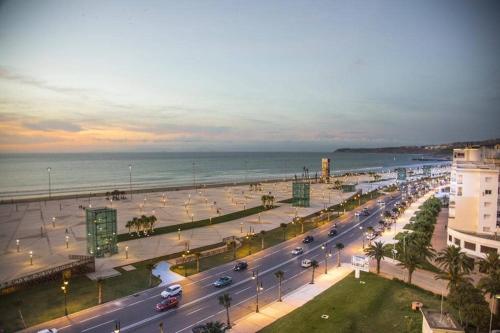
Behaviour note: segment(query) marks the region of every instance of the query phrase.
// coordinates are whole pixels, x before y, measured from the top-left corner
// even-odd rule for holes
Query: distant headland
[[[492,146],[500,144],[500,137],[495,139],[491,139],[480,141],[458,142],[444,144],[421,146],[406,146],[390,147],[368,148],[340,148],[334,151],[335,152],[369,153],[382,153],[405,154],[419,154],[430,155],[434,157],[439,156],[443,158],[451,157],[450,156],[454,148],[481,146]]]

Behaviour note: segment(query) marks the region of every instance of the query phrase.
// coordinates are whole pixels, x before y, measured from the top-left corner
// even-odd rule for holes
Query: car
[[[314,237],[312,236],[306,236],[303,241],[303,243],[308,244],[308,243],[312,243],[314,241]]]
[[[363,213],[363,216],[369,216],[370,214],[370,212],[368,211],[363,211],[362,215]]]
[[[53,329],[44,329],[37,332],[38,333],[56,333],[59,331],[55,328],[51,328]]]
[[[303,259],[305,260],[302,260],[301,265],[301,267],[306,268],[310,267],[312,264],[311,260],[307,259]]]
[[[229,276],[223,276],[221,277],[213,283],[213,286],[217,287],[217,288],[226,286],[231,284],[232,282],[232,278]]]
[[[163,291],[161,293],[161,297],[163,298],[167,298],[180,295],[182,294],[182,289],[181,285],[177,284],[175,284],[168,287]]]
[[[176,298],[178,297],[170,297],[168,298],[163,300],[159,303],[156,305],[155,309],[160,312],[166,310],[174,308],[178,306],[179,302],[180,301]]]
[[[301,247],[297,247],[290,252],[294,255],[298,255],[303,253],[303,248]]]
[[[235,271],[241,271],[247,269],[248,265],[248,263],[244,261],[240,261],[236,263],[233,269]]]
[[[362,213],[358,211],[357,212],[356,211],[354,215],[356,216],[354,217],[359,217],[361,214]]]
[[[337,235],[338,231],[337,233],[337,229],[331,229],[328,234],[328,236],[332,237]]]
[[[363,210],[364,211],[368,211],[369,210],[368,207],[364,207]]]

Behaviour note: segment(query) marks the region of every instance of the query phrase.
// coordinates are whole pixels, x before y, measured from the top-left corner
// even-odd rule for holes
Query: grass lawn
[[[311,332],[343,332],[347,333],[400,332],[409,332],[420,333],[422,329],[422,316],[420,312],[411,310],[411,301],[421,301],[425,307],[440,310],[440,297],[419,288],[394,280],[388,280],[371,273],[362,272],[359,280],[354,278],[353,273],[303,306],[299,308],[260,331],[261,333],[282,332],[306,333]],[[330,319],[321,319],[322,314],[328,315]],[[445,300],[444,309],[448,308]],[[365,284],[359,282],[364,280]]]

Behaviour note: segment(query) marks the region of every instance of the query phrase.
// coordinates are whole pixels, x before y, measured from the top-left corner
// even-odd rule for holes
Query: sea
[[[133,189],[139,189],[191,185],[201,186],[205,184],[227,183],[288,178],[302,175],[304,168],[308,169],[309,174],[312,178],[316,173],[320,174],[322,158],[330,158],[332,174],[340,174],[351,171],[386,171],[399,167],[410,167],[425,164],[442,164],[447,162],[425,161],[414,160],[422,155],[406,154],[362,153],[272,152],[202,152],[196,153],[148,152],[140,153],[71,153],[49,154],[0,154],[0,200],[47,196],[49,189],[49,177],[52,195],[82,194],[111,191],[115,189],[128,190],[131,182]]]

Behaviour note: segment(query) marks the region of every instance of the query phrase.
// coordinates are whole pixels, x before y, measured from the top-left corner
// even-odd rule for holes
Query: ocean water
[[[321,158],[328,157],[332,160],[332,172],[341,173],[348,171],[375,170],[386,170],[399,166],[420,165],[424,162],[412,160],[420,155],[398,154],[359,153],[259,152],[250,153],[244,152],[210,153],[90,153],[68,154],[0,154],[0,199],[38,196],[48,194],[49,178],[47,167],[51,168],[50,177],[52,194],[86,193],[118,189],[127,190],[129,186],[129,165],[132,165],[132,189],[172,186],[229,182],[300,176],[304,167],[308,168],[310,177],[321,170]]]

